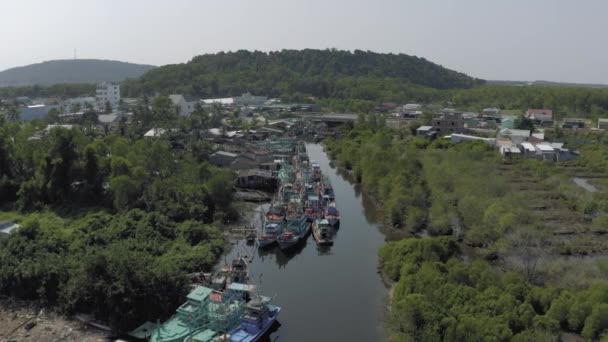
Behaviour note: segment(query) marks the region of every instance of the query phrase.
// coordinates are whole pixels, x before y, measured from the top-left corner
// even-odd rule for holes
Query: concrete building
[[[171,94],[173,95],[169,95],[169,97],[172,101],[173,105],[177,107],[180,115],[183,116],[190,116],[195,109],[195,107],[198,102],[196,101],[187,101],[183,95],[179,94]]]
[[[448,111],[439,114],[435,114],[432,121],[432,126],[435,131],[439,134],[462,133],[464,130],[464,120],[461,113]]]
[[[99,111],[104,111],[106,107],[106,103],[109,103],[113,111],[119,109],[120,95],[120,86],[115,83],[111,83],[105,82],[97,85],[96,92],[96,106]]]
[[[422,126],[416,129],[416,136],[430,137],[434,132],[433,127],[431,126]]]
[[[600,129],[604,129],[604,130],[608,129],[608,118],[599,118],[597,128]]]

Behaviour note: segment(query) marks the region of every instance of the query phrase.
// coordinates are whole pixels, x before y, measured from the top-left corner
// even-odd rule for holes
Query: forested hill
[[[89,59],[77,59],[73,60],[55,60],[8,69],[0,72],[0,86],[17,86],[40,85],[49,85],[61,83],[93,83],[115,81],[120,81],[130,78],[136,78],[156,67],[149,65],[145,65],[122,62],[118,61]]]
[[[273,96],[292,95],[297,93],[325,98],[349,98],[374,99],[382,98],[382,94],[378,93],[379,81],[392,89],[408,85],[415,85],[439,89],[460,88],[468,88],[486,82],[446,68],[418,57],[401,54],[386,54],[362,51],[318,50],[306,49],[304,50],[285,50],[267,53],[256,51],[223,52],[197,56],[187,63],[160,67],[144,74],[140,79],[127,82],[125,87],[129,96],[154,93],[158,91],[165,93],[180,93],[200,97],[208,97],[234,95],[249,91],[253,93]]]

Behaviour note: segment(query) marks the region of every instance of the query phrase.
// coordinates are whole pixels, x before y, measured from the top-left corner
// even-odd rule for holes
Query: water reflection
[[[276,244],[265,248],[257,248],[258,252],[258,256],[263,262],[267,258],[275,261],[277,265],[280,269],[286,267],[290,260],[302,253],[302,252],[306,247],[308,243],[308,236],[306,236],[305,240],[286,250],[281,250]]]

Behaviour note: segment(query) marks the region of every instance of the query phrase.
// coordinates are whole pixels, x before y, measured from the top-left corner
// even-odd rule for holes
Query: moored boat
[[[275,243],[278,236],[282,233],[283,229],[284,215],[284,210],[281,206],[277,206],[273,205],[266,213],[262,218],[262,223],[261,234],[257,238],[258,243],[259,247],[266,247],[271,245]]]
[[[330,226],[337,229],[340,225],[340,214],[334,203],[330,203],[327,207],[324,214],[324,218],[327,219],[328,222]]]
[[[258,296],[250,301],[246,306],[246,312],[241,321],[240,325],[228,333],[230,339],[225,339],[225,341],[236,342],[251,342],[258,341],[268,330],[276,320],[281,310],[279,306],[270,305],[270,298],[262,296]]]
[[[326,246],[333,245],[333,239],[334,231],[327,219],[318,218],[313,222],[312,227],[313,237],[319,246]]]

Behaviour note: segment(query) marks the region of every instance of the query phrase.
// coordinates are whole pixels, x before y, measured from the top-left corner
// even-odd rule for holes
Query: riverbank
[[[19,301],[2,297],[0,300],[0,342],[38,342],[42,341],[55,342],[97,342],[112,341],[110,334],[101,330],[90,327],[79,321],[71,319],[48,310],[39,305],[34,302],[27,301]]]

